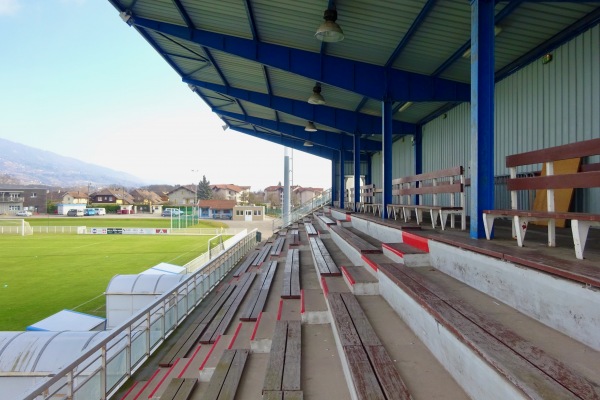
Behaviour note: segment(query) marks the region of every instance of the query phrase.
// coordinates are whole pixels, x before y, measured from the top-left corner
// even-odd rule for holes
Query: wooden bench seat
[[[236,270],[233,275],[233,276],[237,278],[238,277],[245,273],[250,267],[257,256],[258,256],[259,252],[258,250],[254,250],[248,254],[242,263]]]
[[[160,367],[170,367],[174,363],[176,359],[185,357],[198,342],[205,330],[212,321],[217,313],[234,291],[235,286],[231,285],[227,285],[224,289],[217,291],[215,296],[212,300],[190,326],[186,330],[166,354],[162,358],[159,362]]]
[[[232,320],[238,308],[252,284],[256,276],[256,272],[250,272],[243,275],[237,283],[233,284],[228,284],[235,286],[235,289],[216,314],[214,318],[204,332],[200,338],[200,343],[205,344],[214,343],[219,335],[222,335],[228,327]]]
[[[289,247],[297,247],[300,245],[300,241],[299,230],[297,229],[291,229],[290,232],[290,236]]]
[[[225,349],[214,371],[207,389],[202,398],[204,400],[234,400],[235,396],[249,353],[249,349]]]
[[[528,224],[532,221],[546,221],[548,229],[548,247],[556,247],[556,231],[557,221],[570,220],[576,258],[582,259],[589,230],[591,226],[600,226],[600,214],[573,212],[568,211],[574,189],[588,189],[600,187],[600,172],[594,168],[582,168],[581,162],[582,158],[600,155],[600,139],[594,139],[559,146],[506,156],[506,166],[511,174],[506,186],[511,195],[511,210],[483,210],[483,220],[486,237],[490,241],[495,218],[509,218],[513,220],[512,230],[519,246],[523,247]],[[519,202],[519,191],[536,191],[536,200],[533,205],[538,205],[538,209],[526,209]],[[541,174],[527,174],[527,176],[519,176],[518,168],[542,163],[543,169]],[[557,209],[561,205],[563,209]]]
[[[375,196],[378,191],[377,190],[375,184],[368,184],[360,187],[360,200],[356,206],[356,212],[372,213],[375,215],[381,214],[382,204],[375,202]]]
[[[462,166],[455,167],[392,180],[392,195],[393,203],[387,206],[388,214],[396,219],[400,213],[405,223],[411,220],[411,213],[415,213],[417,224],[421,223],[423,219],[423,212],[428,211],[431,218],[432,226],[435,230],[438,217],[443,231],[446,225],[448,217],[450,217],[450,227],[455,228],[454,215],[461,215],[461,229],[466,230],[466,201],[464,189],[465,183],[464,170]],[[442,196],[448,199],[446,206],[441,204]],[[413,203],[412,196],[418,196],[418,204]],[[431,201],[426,201],[426,196],[431,196]]]
[[[362,254],[378,253],[382,253],[382,250],[368,242],[364,239],[360,237],[350,230],[341,226],[332,226],[331,229],[334,232],[348,243]]]
[[[307,235],[311,236],[312,235],[317,235],[318,233],[316,229],[312,223],[305,223],[305,229],[307,233]]]
[[[268,391],[263,394],[262,400],[303,400],[303,391]]]
[[[160,396],[160,400],[187,400],[190,396],[194,389],[197,383],[197,378],[172,378],[162,395]]]
[[[317,217],[321,220],[323,224],[329,227],[329,226],[333,225],[337,225],[337,222],[330,218],[324,215],[318,215]]]
[[[283,249],[286,239],[285,237],[278,237],[274,242],[272,246],[270,255],[275,256],[279,256],[281,253]]]
[[[355,296],[349,293],[339,293],[331,292],[327,297],[340,344],[345,355],[356,394],[358,399],[411,399],[409,392],[387,351],[386,351],[363,311]]]
[[[240,317],[240,320],[245,321],[256,321],[260,312],[262,312],[268,296],[269,292],[278,263],[277,261],[271,261],[266,268],[264,266],[257,279],[258,283],[251,293],[248,300],[247,305]]]
[[[494,319],[486,312],[478,310],[468,304],[454,287],[445,289],[414,270],[401,264],[380,264],[380,271],[431,314],[437,322],[455,335],[457,339],[472,349],[502,376],[506,378],[531,398],[551,398],[564,399],[577,398],[599,398],[600,392],[597,386],[544,351]]]
[[[283,285],[281,294],[281,298],[288,299],[295,299],[300,298],[300,264],[299,259],[300,253],[298,249],[290,249],[287,254],[285,266],[284,270]]]
[[[285,392],[301,392],[301,321],[285,321],[281,320],[276,322],[263,386],[263,396],[276,396],[263,398],[278,398],[278,393],[270,394],[268,392],[283,392],[284,398],[302,398],[301,393],[299,397],[286,397]]]
[[[262,264],[270,254],[272,246],[271,244],[265,244],[259,251],[258,255],[255,258],[251,264],[251,266],[256,267],[260,267]]]
[[[309,237],[309,243],[313,260],[318,271],[320,276],[341,276],[341,272],[331,257],[322,240],[318,237]]]

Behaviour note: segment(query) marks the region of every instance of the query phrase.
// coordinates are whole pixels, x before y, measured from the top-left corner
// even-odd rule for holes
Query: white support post
[[[548,222],[548,247],[556,247],[555,230],[556,220],[551,218]],[[547,189],[547,212],[555,212],[555,202],[554,189]],[[546,162],[546,170],[547,176],[554,176],[554,162]]]

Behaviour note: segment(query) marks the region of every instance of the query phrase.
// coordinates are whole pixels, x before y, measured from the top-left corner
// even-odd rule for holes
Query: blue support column
[[[470,221],[470,237],[475,238],[481,238],[485,236],[482,217],[483,209],[494,209],[494,64],[495,40],[494,31],[494,0],[471,0],[471,149],[471,198]]]
[[[337,183],[336,165],[337,167],[337,154],[334,153],[333,157],[331,159],[331,196],[332,206],[334,201],[336,201],[338,194]],[[344,198],[340,199],[340,208],[343,202],[343,199]]]
[[[382,187],[383,191],[382,196],[382,218],[387,220],[387,205],[392,203],[392,132],[392,103],[389,99],[382,102]]]
[[[365,173],[365,184],[369,184],[372,183],[372,159],[370,155],[368,154],[367,153],[366,161],[367,165],[367,169]]]
[[[341,148],[339,154],[340,154],[339,159],[339,163],[340,161],[338,172],[339,170],[339,181],[340,193],[339,191],[340,197],[340,208],[344,208],[345,204],[344,203],[344,193],[343,193],[345,181],[345,149]]]
[[[360,180],[361,172],[360,163],[361,165],[360,159],[361,145],[360,134],[357,132],[355,132],[354,137],[354,197],[353,201],[354,203],[352,208],[356,211],[355,206],[360,200]]]
[[[423,171],[423,159],[422,136],[422,125],[417,125],[413,145],[414,152],[415,174],[421,174]],[[415,195],[412,200],[414,204],[419,204],[419,196]]]

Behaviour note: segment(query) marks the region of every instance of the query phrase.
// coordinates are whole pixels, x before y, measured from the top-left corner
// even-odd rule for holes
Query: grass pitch
[[[24,330],[27,326],[63,309],[69,309],[105,317],[105,299],[103,295],[111,278],[118,274],[136,274],[161,262],[183,265],[207,250],[209,236],[99,235],[56,235],[37,234],[30,236],[20,236],[0,235],[0,330]],[[140,225],[110,223],[102,226],[125,227],[135,227]]]

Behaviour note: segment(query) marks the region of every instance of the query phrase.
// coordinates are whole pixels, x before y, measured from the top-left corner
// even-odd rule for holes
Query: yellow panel
[[[569,211],[574,189],[554,189],[555,205],[555,212],[567,212]],[[581,164],[581,158],[574,158],[554,162],[554,175],[570,174],[578,172]],[[534,211],[547,211],[547,190],[537,190],[534,201],[533,208]],[[556,227],[564,228],[566,226],[566,222],[563,218],[562,220],[556,220]],[[543,226],[547,226],[547,221],[533,221],[532,224]],[[542,176],[546,176],[546,166],[544,165],[541,174]]]

